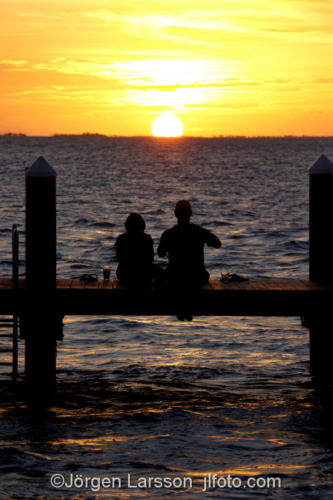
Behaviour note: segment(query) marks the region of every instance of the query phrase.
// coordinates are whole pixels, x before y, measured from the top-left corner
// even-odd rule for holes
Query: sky
[[[267,136],[300,135],[333,136],[333,0],[204,0],[170,0],[164,1],[122,0],[0,0],[0,133],[24,133],[28,135],[99,133],[109,135],[151,135],[151,123],[158,115],[167,112],[177,115],[184,123],[184,135],[206,137],[225,135]]]

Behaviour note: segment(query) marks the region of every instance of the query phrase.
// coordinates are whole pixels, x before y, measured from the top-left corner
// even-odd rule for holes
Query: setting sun
[[[183,129],[184,129],[182,121],[176,116],[171,114],[164,114],[155,118],[151,126],[152,135],[155,137],[181,137],[183,133]]]

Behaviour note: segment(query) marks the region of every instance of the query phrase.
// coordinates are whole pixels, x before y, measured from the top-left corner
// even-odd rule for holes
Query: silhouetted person
[[[204,265],[204,244],[216,248],[221,248],[221,241],[214,234],[200,226],[190,223],[190,218],[192,214],[192,210],[190,202],[186,200],[181,200],[177,202],[175,209],[175,215],[179,223],[162,234],[158,250],[158,255],[163,258],[167,253],[169,257],[169,263],[166,272],[166,279],[171,285],[175,285],[181,282],[190,286],[194,286],[206,282],[209,278],[209,274]]]
[[[116,257],[119,263],[116,273],[119,280],[125,284],[148,285],[154,278],[162,281],[164,273],[163,269],[159,268],[153,264],[154,257],[153,242],[152,237],[144,232],[146,227],[145,221],[139,213],[130,213],[125,222],[126,233],[119,235],[115,243]]]

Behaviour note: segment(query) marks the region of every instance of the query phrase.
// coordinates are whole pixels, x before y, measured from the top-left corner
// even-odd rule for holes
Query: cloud
[[[16,11],[15,14],[15,15],[19,17],[29,18],[44,19],[42,20],[49,19],[53,19],[55,18],[54,14],[43,14],[39,12],[29,12],[25,11],[25,12],[20,11]],[[60,17],[59,15],[55,17]]]
[[[325,84],[333,84],[333,77],[327,77],[325,78],[318,78],[314,80],[314,83]]]
[[[102,62],[80,59],[74,60],[57,57],[50,61],[36,64],[28,64],[24,61],[2,61],[6,68],[11,69],[23,68],[27,71],[36,72],[52,72],[67,75],[86,77],[94,77],[101,80],[108,80],[122,86],[129,87],[152,87],[176,88],[196,86],[210,87],[215,85],[226,86],[249,86],[257,84],[243,77],[233,77],[225,72],[227,68],[223,62],[196,60],[158,59],[145,59],[128,61]]]
[[[275,28],[261,29],[260,31],[266,32],[281,33],[307,33],[316,31],[316,29],[315,27],[311,28],[299,28],[296,27],[292,28]]]
[[[48,104],[62,105],[65,103],[70,103],[76,106],[92,108],[99,107],[97,108],[104,107],[113,94],[114,96],[114,104],[119,97],[116,92],[107,92],[104,90],[89,88],[91,89],[83,89],[79,87],[53,86],[49,87],[41,86],[34,86],[33,88],[26,90],[6,94],[7,102],[9,97],[12,102],[20,103],[39,104],[43,103]]]
[[[0,67],[5,70],[14,71],[25,71],[27,68],[27,63],[26,61],[12,60],[0,60]]]

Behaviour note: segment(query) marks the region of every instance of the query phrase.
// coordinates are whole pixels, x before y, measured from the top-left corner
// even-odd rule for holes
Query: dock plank
[[[3,289],[12,289],[13,287],[13,280],[10,278],[5,278],[1,280],[0,287]]]
[[[262,282],[264,282],[266,287],[270,290],[274,290],[281,291],[283,290],[283,287],[279,284],[280,282],[280,280],[275,281],[274,279],[268,279],[266,280],[262,280]]]
[[[256,290],[261,290],[265,291],[269,290],[268,286],[265,285],[265,281],[257,280],[259,281],[254,280],[250,282],[252,283],[251,284],[255,291]]]
[[[324,290],[331,291],[333,290],[333,286],[332,284],[320,282],[321,283],[318,283]]]
[[[123,289],[130,290],[154,290],[153,283],[139,285],[127,285],[123,283],[120,282],[120,280],[113,280],[113,288],[116,289],[120,289],[125,290]]]
[[[56,284],[56,288],[59,289],[64,289],[71,288],[71,285],[73,280],[71,279],[65,279],[61,278],[63,279],[58,279]]]
[[[97,281],[85,281],[85,287],[83,288],[88,289],[99,289],[99,280],[95,280]]]
[[[303,284],[307,286],[310,290],[317,291],[323,291],[326,289],[321,285],[323,284],[315,282],[308,280],[300,280]]]
[[[19,289],[25,289],[26,287],[26,279],[20,278],[19,277],[18,284]]]
[[[309,280],[297,279],[276,279],[258,280],[252,280],[241,282],[222,282],[219,280],[210,280],[206,283],[194,288],[200,290],[247,290],[279,290],[290,291],[294,290],[299,291],[333,291],[333,284],[314,282]],[[91,282],[86,282],[78,279],[62,278],[57,279],[57,289],[64,289],[68,288],[73,289],[80,289],[84,288],[95,289],[147,289],[163,290],[170,288],[166,285],[150,286],[135,286],[127,287],[119,282],[118,279],[106,281],[102,279]],[[0,278],[0,289],[11,289],[13,285],[12,278]],[[26,280],[23,278],[19,278],[19,289],[26,289]]]
[[[245,281],[243,282],[236,282],[237,286],[240,290],[249,290],[253,291],[255,290],[253,286],[251,281]]]
[[[71,289],[84,289],[85,285],[85,282],[82,280],[77,279],[73,279],[71,285]]]
[[[275,281],[285,290],[293,289],[294,290],[302,290],[307,291],[311,289],[299,279],[276,279]]]
[[[215,290],[227,290],[227,289],[224,285],[220,280],[209,280],[209,283],[212,289]]]
[[[0,314],[11,314],[17,310],[23,314],[37,303],[42,308],[52,304],[64,315],[94,315],[98,314],[115,315],[177,315],[180,302],[185,301],[197,315],[244,316],[300,316],[313,313],[320,314],[330,310],[333,299],[333,284],[316,283],[309,280],[268,279],[226,283],[214,279],[197,288],[186,287],[169,288],[164,285],[160,287],[127,287],[117,280],[90,282],[85,282],[78,279],[59,278],[57,290],[45,292],[42,277],[38,288],[25,289],[25,279],[19,281],[19,289],[14,292],[11,278],[0,278]],[[113,290],[128,290],[123,293],[118,293]],[[207,290],[213,290],[208,295]],[[97,291],[104,289],[104,293]]]
[[[297,289],[299,290],[303,290],[308,291],[306,290],[311,290],[311,289],[307,284],[302,281],[304,280],[295,280],[297,283]]]
[[[113,289],[113,282],[110,278],[109,280],[100,279],[99,282],[99,288],[102,289]]]
[[[294,282],[293,284],[293,280],[283,279],[276,279],[274,280],[277,285],[278,286],[284,290],[297,290],[297,286]]]
[[[121,282],[117,279],[113,280],[113,289],[121,289],[125,290],[127,288],[124,284],[120,283]]]
[[[202,284],[201,284],[195,287],[194,288],[194,289],[201,290],[212,290],[212,288],[209,282],[207,282]]]
[[[295,280],[291,280],[289,281],[293,281],[294,285],[295,287],[296,285],[297,290],[303,290],[307,291],[309,288],[308,286],[304,284],[301,280],[297,279]]]
[[[223,282],[224,287],[225,285],[226,290],[239,290],[239,287],[238,287],[236,282]]]

